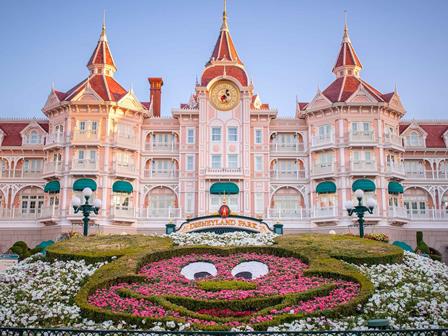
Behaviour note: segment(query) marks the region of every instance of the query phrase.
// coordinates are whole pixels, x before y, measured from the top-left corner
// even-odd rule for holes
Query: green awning
[[[403,193],[404,191],[403,186],[398,182],[394,181],[390,181],[388,185],[388,190],[389,194],[396,194]]]
[[[60,183],[58,180],[54,180],[47,183],[44,188],[44,192],[49,193],[59,193],[60,191]]]
[[[239,192],[239,188],[235,183],[229,182],[217,182],[212,185],[210,189],[210,194],[224,194],[228,195],[233,194],[238,194]]]
[[[133,187],[129,182],[125,181],[117,181],[113,183],[112,190],[113,192],[126,193],[132,193],[133,191]]]
[[[316,192],[320,194],[329,193],[336,193],[336,186],[334,182],[330,181],[326,181],[319,183],[316,188]]]
[[[74,182],[73,186],[73,190],[78,191],[82,191],[83,189],[88,187],[89,188],[93,191],[94,191],[97,189],[97,185],[95,181],[91,179],[83,178],[84,179],[79,179]]]
[[[376,189],[374,182],[370,180],[366,179],[358,179],[353,183],[352,188],[353,191],[360,189],[364,191],[375,191]]]

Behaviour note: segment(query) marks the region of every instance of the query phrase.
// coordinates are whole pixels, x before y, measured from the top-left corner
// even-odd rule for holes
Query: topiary
[[[434,248],[430,247],[429,248],[430,253],[429,255],[432,260],[442,261],[442,256],[441,252]]]
[[[423,232],[421,231],[417,231],[416,234],[417,246],[415,250],[415,253],[420,254],[425,254],[429,256],[430,255],[430,251],[428,246],[423,240]]]

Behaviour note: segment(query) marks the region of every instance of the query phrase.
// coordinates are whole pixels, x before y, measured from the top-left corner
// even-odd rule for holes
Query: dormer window
[[[410,146],[416,147],[420,147],[423,146],[423,139],[421,135],[416,131],[412,131],[407,138],[407,144]]]
[[[41,144],[41,134],[36,130],[34,130],[30,132],[28,136],[28,144]]]

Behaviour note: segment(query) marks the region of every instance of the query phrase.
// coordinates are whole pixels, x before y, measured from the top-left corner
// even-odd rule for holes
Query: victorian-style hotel
[[[102,207],[98,215],[92,217],[93,228],[105,232],[163,232],[167,222],[180,224],[187,219],[216,213],[225,198],[219,191],[226,191],[225,199],[233,213],[264,219],[268,224],[283,223],[286,231],[347,227],[354,222],[344,209],[344,202],[354,198],[354,189],[364,189],[366,198],[374,197],[378,203],[373,214],[366,217],[370,230],[385,231],[395,237],[412,242],[416,229],[424,229],[432,245],[440,248],[448,238],[448,165],[448,121],[403,121],[405,109],[397,91],[382,93],[362,79],[362,65],[353,46],[346,26],[333,68],[329,65],[329,85],[307,102],[298,102],[294,118],[279,118],[276,109],[260,100],[230,35],[225,11],[218,39],[188,102],[173,109],[171,116],[160,116],[163,79],[149,78],[150,102],[141,102],[133,92],[122,87],[115,78],[116,66],[103,25],[99,40],[87,64],[89,75],[68,91],[52,89],[42,110],[45,118],[38,120],[0,120],[0,250],[5,250],[11,242],[21,239],[36,243],[81,224],[81,214],[74,214],[71,199],[87,185],[94,190],[93,197],[102,200]]]

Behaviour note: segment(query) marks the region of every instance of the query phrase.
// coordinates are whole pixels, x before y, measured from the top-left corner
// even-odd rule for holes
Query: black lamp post
[[[372,198],[367,199],[367,206],[362,205],[362,199],[364,195],[364,191],[360,189],[355,191],[355,195],[358,201],[358,205],[354,205],[352,201],[348,201],[344,204],[349,216],[351,216],[354,212],[358,216],[359,230],[359,234],[362,239],[364,236],[364,214],[367,212],[372,214],[374,209],[376,205],[376,201]]]
[[[81,205],[81,199],[75,196],[72,200],[72,204],[75,214],[82,210],[83,218],[83,235],[88,237],[88,231],[89,217],[91,212],[98,214],[99,210],[101,206],[101,200],[97,199],[94,200],[93,205],[89,204],[89,200],[93,192],[91,188],[83,188],[82,194],[85,199],[85,203]]]

